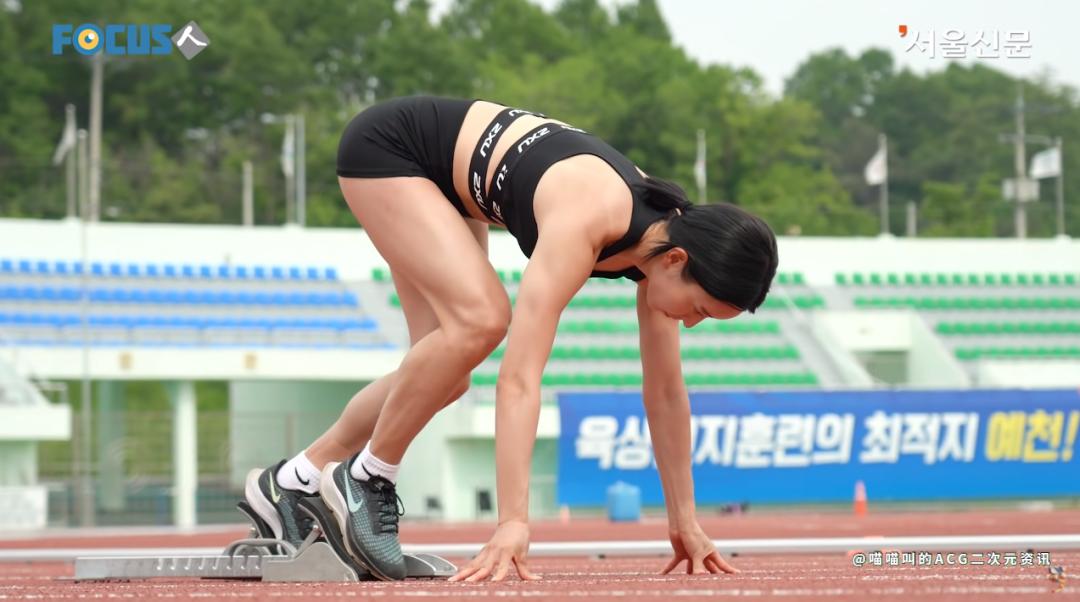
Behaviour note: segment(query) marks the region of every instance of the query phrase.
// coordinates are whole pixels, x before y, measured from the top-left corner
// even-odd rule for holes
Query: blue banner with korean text
[[[850,502],[856,480],[864,481],[870,501],[1052,496],[1080,496],[1080,460],[1076,459],[1080,412],[1080,390],[954,390],[944,391],[745,392],[692,393],[689,431],[696,502],[704,504],[747,502]],[[603,505],[607,486],[619,480],[639,486],[644,504],[662,505],[662,491],[651,442],[667,433],[650,433],[639,393],[563,393],[559,395],[560,423],[557,495],[560,505]]]

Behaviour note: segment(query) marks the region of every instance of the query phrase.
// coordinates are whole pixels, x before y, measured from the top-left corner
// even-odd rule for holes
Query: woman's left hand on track
[[[661,574],[668,574],[683,561],[687,561],[687,574],[720,573],[737,573],[742,572],[728,563],[716,550],[711,540],[696,521],[687,527],[674,528],[669,530],[669,536],[674,552],[673,558],[664,569]]]
[[[541,577],[530,572],[527,566],[527,555],[529,544],[529,528],[526,522],[508,521],[499,525],[491,539],[478,555],[451,577],[448,581],[465,581],[472,582],[484,580],[492,574],[492,581],[501,581],[506,577],[512,563],[522,580],[539,580]]]

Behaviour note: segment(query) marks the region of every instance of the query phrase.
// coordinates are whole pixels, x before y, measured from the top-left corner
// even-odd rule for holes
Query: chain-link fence
[[[126,410],[106,415],[95,411],[91,421],[93,453],[88,466],[92,488],[94,525],[165,525],[173,523],[173,416],[170,411],[146,410]],[[199,412],[197,416],[198,466],[197,520],[198,524],[239,522],[235,505],[243,496],[242,474],[249,468],[269,465],[309,444],[297,434],[297,425],[328,427],[337,417],[337,413],[238,413],[218,410]],[[80,419],[76,414],[73,418],[73,435],[70,441],[40,443],[38,448],[39,480],[49,491],[49,526],[80,526],[79,509],[82,479],[77,445],[81,435]],[[234,450],[231,444],[234,433],[257,434],[259,440],[274,442],[272,447]]]

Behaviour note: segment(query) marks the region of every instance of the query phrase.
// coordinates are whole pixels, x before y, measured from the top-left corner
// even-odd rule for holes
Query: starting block
[[[301,499],[299,509],[314,520],[312,531],[298,547],[286,541],[274,538],[272,530],[244,500],[236,506],[251,522],[249,537],[232,543],[218,556],[129,557],[76,557],[74,580],[79,581],[117,581],[156,578],[193,578],[251,580],[270,582],[353,582],[374,580],[373,576],[349,556],[343,548],[340,530],[329,509],[319,497]],[[404,554],[407,579],[445,579],[456,573],[457,567],[440,556],[429,554]]]

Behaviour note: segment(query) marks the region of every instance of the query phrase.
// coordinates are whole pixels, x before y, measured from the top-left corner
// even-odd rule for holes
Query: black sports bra
[[[584,154],[594,155],[604,160],[620,175],[631,191],[633,205],[630,225],[625,235],[600,251],[598,262],[635,245],[650,225],[666,216],[666,212],[647,205],[631,185],[643,181],[642,176],[627,158],[605,142],[583,130],[555,123],[542,124],[519,138],[505,154],[495,171],[488,191],[483,191],[483,182],[490,160],[490,152],[511,121],[524,114],[533,114],[516,109],[506,109],[496,116],[474,150],[469,173],[469,189],[483,213],[491,220],[504,225],[515,238],[524,254],[530,258],[537,242],[538,231],[533,210],[533,197],[540,178],[552,165],[566,158]],[[593,271],[591,277],[612,278],[626,277],[636,281],[644,279],[644,275],[636,267],[618,271]]]

